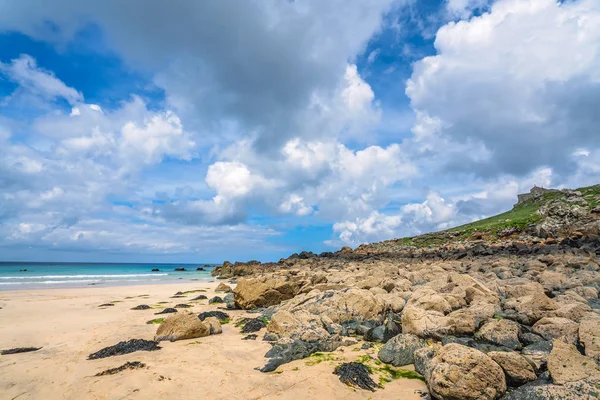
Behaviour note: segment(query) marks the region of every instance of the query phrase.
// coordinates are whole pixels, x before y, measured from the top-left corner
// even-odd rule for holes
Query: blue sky
[[[274,260],[302,250],[329,251],[345,246],[434,231],[485,217],[510,208],[519,194],[533,186],[574,187],[598,183],[600,164],[597,106],[600,99],[600,28],[592,22],[600,18],[598,1],[488,0],[264,1],[233,2],[151,1],[126,3],[109,1],[98,4],[59,0],[51,8],[37,0],[0,2],[0,260],[47,261],[220,262],[224,260]]]

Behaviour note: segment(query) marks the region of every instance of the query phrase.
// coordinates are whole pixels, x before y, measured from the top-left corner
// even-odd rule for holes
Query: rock
[[[173,307],[177,309],[182,308],[190,308],[193,306],[186,304],[185,304],[181,303],[183,304],[178,304]]]
[[[378,359],[387,364],[391,364],[396,367],[408,365],[414,363],[414,352],[418,349],[422,348],[426,346],[426,342],[415,335],[409,334],[399,334],[388,341],[381,349],[378,354]]]
[[[150,306],[143,304],[144,305],[139,305],[135,307],[132,308],[132,310],[146,310],[151,308]]]
[[[203,321],[207,318],[212,317],[216,317],[219,321],[222,324],[227,322],[230,320],[230,316],[226,313],[221,311],[210,311],[206,312],[203,312],[198,315],[198,318],[202,321]]]
[[[582,319],[579,328],[579,335],[580,341],[585,350],[585,355],[600,360],[600,317],[596,314],[590,314],[589,316]]]
[[[242,340],[256,340],[258,336],[259,335],[254,334],[250,334],[242,338]]]
[[[177,313],[178,311],[174,308],[165,308],[165,309],[157,313],[155,313],[155,315],[164,314],[173,313]]]
[[[553,348],[548,358],[547,363],[548,369],[554,383],[561,385],[569,382],[573,382],[585,379],[600,379],[600,368],[592,359],[581,354],[574,345],[565,343],[561,340],[555,339],[553,342]]]
[[[490,352],[486,354],[501,367],[505,374],[509,386],[517,387],[529,382],[536,380],[537,378],[534,367],[529,361],[519,354],[515,352]]]
[[[112,356],[127,354],[139,351],[155,351],[161,349],[161,348],[156,341],[150,341],[142,339],[132,339],[128,341],[123,341],[113,346],[109,346],[89,355],[88,360],[100,359]]]
[[[264,356],[270,359],[265,366],[259,370],[262,372],[272,372],[279,366],[292,361],[305,358],[317,352],[329,352],[333,351],[338,347],[344,344],[343,342],[335,338],[329,338],[328,340],[318,341],[309,341],[297,340],[281,342],[276,343]]]
[[[446,324],[446,319],[443,313],[436,311],[427,311],[415,306],[409,305],[403,311],[401,317],[402,332],[416,335],[422,338],[428,338],[430,337],[438,339],[450,333],[450,328]]]
[[[215,292],[232,293],[233,291],[231,287],[222,282],[216,287]]]
[[[217,296],[216,296],[212,298],[208,301],[208,304],[223,303],[224,303],[224,301],[221,297]]]
[[[178,268],[175,268],[174,271],[181,272],[187,271],[186,270],[186,269],[182,267]]]
[[[279,304],[284,300],[292,299],[298,293],[300,288],[294,281],[278,277],[276,278],[241,278],[234,290],[234,297],[236,305],[242,309],[251,309],[261,307],[266,307]]]
[[[432,365],[431,364],[432,359],[435,357],[436,353],[442,347],[439,345],[435,346],[428,346],[420,348],[415,350],[414,355],[414,367],[415,371],[424,376],[429,378]]]
[[[204,300],[209,298],[205,295],[198,295],[198,296],[192,299],[192,301],[199,300]]]
[[[280,310],[288,311],[294,314],[301,311],[314,315],[325,316],[330,319],[332,323],[339,324],[343,324],[350,321],[376,321],[383,324],[385,306],[383,302],[369,291],[364,289],[349,288],[342,290],[330,290],[323,292],[315,290],[309,293],[299,295],[281,305]]]
[[[261,318],[245,318],[240,322],[244,325],[243,326],[241,330],[242,333],[251,333],[256,332],[267,326],[266,322]]]
[[[160,272],[160,269],[156,268],[154,268],[150,271],[153,272]]]
[[[99,305],[99,307],[110,307],[115,305],[111,303],[107,303]]]
[[[202,267],[198,267],[197,266],[196,271],[204,271],[206,270]]]
[[[476,330],[478,325],[475,319],[475,315],[471,310],[467,308],[463,308],[452,312],[447,315],[445,319],[445,326],[449,334],[458,335],[469,335],[473,334]]]
[[[485,324],[481,328],[474,336],[476,340],[480,340],[506,347],[515,350],[522,348],[519,339],[519,333],[520,329],[519,324],[513,321],[503,319],[501,320],[493,320]]]
[[[223,299],[226,305],[227,309],[235,309],[236,307],[234,299],[234,295],[233,293],[229,293],[223,297]]]
[[[155,337],[155,341],[159,341],[168,340],[172,342],[175,341],[202,337],[210,335],[210,327],[206,324],[205,324],[194,314],[185,312],[167,317],[164,321],[158,328]]]
[[[508,300],[505,304],[505,308],[513,309],[517,311],[517,320],[521,323],[528,325],[532,325],[540,319],[547,316],[551,316],[551,313],[558,308],[558,307],[554,301],[541,292],[536,291],[532,294],[517,298]]]
[[[377,294],[376,297],[381,300],[384,304],[386,309],[395,313],[400,313],[404,307],[406,303],[402,297],[395,293],[388,293],[384,294]]]
[[[364,336],[364,340],[370,342],[382,342],[384,341],[385,329],[385,325],[381,325],[374,328],[369,329]]]
[[[589,399],[597,399],[599,395],[597,383],[593,383],[586,380],[565,383],[564,385],[556,385],[544,379],[540,379],[526,384],[512,391],[502,398],[502,400],[566,400]]]
[[[576,322],[578,322],[592,311],[592,309],[586,302],[585,304],[579,303],[574,303],[562,305],[558,309],[554,311],[552,316],[566,318]]]
[[[557,317],[546,317],[539,320],[532,328],[532,332],[541,336],[546,340],[556,339],[559,338],[567,343],[576,344],[578,343],[578,337],[579,325],[569,319]]]
[[[222,332],[222,327],[220,322],[218,318],[214,317],[207,317],[202,321],[204,324],[209,326],[209,329],[210,335],[221,334]]]
[[[471,400],[490,400],[497,399],[505,393],[506,389],[505,375],[501,367],[488,356],[477,350],[457,344],[448,344],[442,348],[431,361],[431,368],[427,382],[431,394],[436,398],[443,400]]]
[[[547,363],[547,359],[552,349],[552,342],[548,341],[540,341],[527,346],[522,349],[521,354],[526,357],[534,363],[537,371],[545,369]]]

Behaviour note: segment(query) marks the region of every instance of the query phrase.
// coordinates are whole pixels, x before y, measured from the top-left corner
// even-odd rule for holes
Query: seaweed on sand
[[[113,375],[127,369],[134,369],[145,368],[146,366],[145,364],[138,361],[134,361],[132,362],[128,362],[124,364],[119,367],[108,369],[97,374],[94,376],[98,376]]]
[[[24,347],[20,348],[16,348],[8,349],[0,351],[0,354],[3,355],[17,354],[20,353],[31,352],[36,351],[41,349],[41,347]]]
[[[372,391],[379,387],[372,379],[370,376],[371,373],[368,367],[363,364],[356,362],[352,362],[348,363],[343,363],[336,367],[333,373],[339,376],[340,381],[346,385]]]
[[[161,349],[157,342],[141,339],[130,339],[132,340],[119,342],[118,344],[104,348],[88,356],[88,360],[91,360],[132,353],[138,351],[155,351]]]

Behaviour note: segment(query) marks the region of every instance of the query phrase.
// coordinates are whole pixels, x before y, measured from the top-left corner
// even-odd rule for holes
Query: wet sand
[[[162,349],[154,352],[139,352],[96,360],[86,360],[89,354],[124,340],[138,338],[152,340],[158,325],[145,324],[149,320],[167,315],[153,315],[165,307],[183,303],[194,304],[193,308],[186,309],[196,313],[218,309],[221,304],[208,305],[207,300],[189,301],[200,294],[214,297],[214,289],[218,283],[197,282],[143,286],[98,287],[71,289],[52,289],[0,292],[0,349],[20,347],[44,347],[36,352],[0,356],[0,399],[7,399],[220,399],[408,399],[420,399],[418,391],[427,389],[420,380],[397,379],[373,393],[344,386],[332,372],[335,366],[344,361],[353,361],[368,353],[376,359],[376,349],[356,351],[360,344],[341,348],[327,356],[298,360],[280,367],[273,373],[262,373],[253,369],[265,365],[264,355],[271,346],[262,340],[263,329],[256,341],[241,340],[244,335],[233,324],[238,317],[249,316],[243,311],[227,311],[233,322],[223,326],[223,334],[203,338],[174,342],[161,342]],[[129,361],[139,361],[147,365],[144,369],[126,370],[114,375],[95,377],[96,373],[119,366]],[[207,290],[189,294],[184,298],[171,298],[177,291]],[[140,303],[156,307],[149,310],[134,311],[130,309]],[[114,302],[112,307],[100,308],[101,303]]]

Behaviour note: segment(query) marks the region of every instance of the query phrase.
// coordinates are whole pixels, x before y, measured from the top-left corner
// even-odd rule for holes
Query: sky
[[[368,0],[128,1],[0,0],[0,261],[213,262],[256,259],[270,262],[303,250],[318,252],[434,231],[466,223],[511,209],[518,195],[534,186],[573,188],[600,183],[600,0]]]

